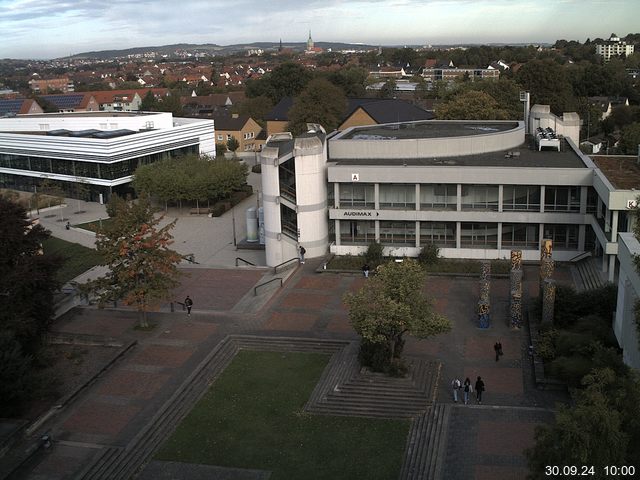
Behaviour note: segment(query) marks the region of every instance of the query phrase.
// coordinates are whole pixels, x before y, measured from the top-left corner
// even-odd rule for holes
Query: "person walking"
[[[457,403],[458,401],[458,393],[461,388],[462,385],[460,380],[457,377],[452,380],[451,385],[453,394],[454,402]]]
[[[300,246],[299,249],[299,259],[301,264],[304,264],[305,262],[305,258],[304,258],[306,251],[306,249],[302,246]]]
[[[498,360],[499,362],[499,358],[502,353],[502,347],[500,342],[499,341],[494,344],[495,358],[496,363]]]
[[[193,301],[192,300],[188,295],[185,299],[184,304],[187,310],[188,316],[190,316],[191,310],[193,305]]]
[[[464,405],[468,404],[469,399],[469,395],[473,390],[470,379],[467,377],[464,382],[463,387],[463,391]]]
[[[480,404],[482,403],[482,395],[485,390],[485,385],[483,381],[479,375],[475,384],[477,403]]]
[[[363,274],[365,278],[368,278],[369,276],[370,268],[368,264],[364,264],[364,265],[362,268]]]

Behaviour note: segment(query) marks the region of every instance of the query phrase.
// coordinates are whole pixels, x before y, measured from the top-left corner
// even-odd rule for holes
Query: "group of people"
[[[453,394],[454,402],[458,402],[460,392],[461,393],[465,405],[469,403],[469,395],[475,391],[476,397],[476,403],[481,404],[482,402],[482,395],[485,390],[485,385],[481,377],[478,376],[474,386],[468,376],[462,383],[457,377],[452,380],[451,385]]]

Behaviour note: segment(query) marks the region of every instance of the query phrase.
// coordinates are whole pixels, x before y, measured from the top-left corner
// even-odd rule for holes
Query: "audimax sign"
[[[344,218],[374,218],[379,216],[379,212],[375,211],[355,210],[346,210],[341,212]]]

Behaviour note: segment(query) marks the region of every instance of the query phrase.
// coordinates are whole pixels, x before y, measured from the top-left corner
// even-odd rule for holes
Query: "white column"
[[[618,221],[619,211],[617,210],[613,210],[615,211],[611,211],[612,218],[611,227],[611,242],[617,242],[618,226]]]
[[[456,205],[456,210],[461,212],[462,208],[462,186],[461,184],[457,184],[457,195],[456,200],[457,204]]]
[[[416,198],[415,210],[418,211],[420,210],[420,184],[416,184],[415,187],[415,200]]]
[[[545,185],[541,185],[540,190],[540,212],[543,213],[544,213],[545,197]],[[542,240],[542,235],[541,238]]]
[[[461,222],[456,222],[456,248],[459,249],[461,248]]]
[[[504,185],[500,184],[499,186],[498,193],[498,212],[501,213],[503,212],[503,201],[504,189]],[[500,241],[499,239],[499,243],[500,245]]]
[[[375,210],[379,210],[380,209],[379,192],[379,185],[380,184],[376,183],[374,185],[374,206]]]
[[[588,187],[584,186],[580,188],[580,214],[584,214],[583,215],[587,213],[587,205]]]
[[[610,282],[614,282],[615,268],[616,255],[608,255],[609,257],[609,262],[608,281]]]

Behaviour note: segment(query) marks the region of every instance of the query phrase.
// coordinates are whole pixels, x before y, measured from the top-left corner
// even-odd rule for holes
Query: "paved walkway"
[[[357,275],[316,274],[319,261],[310,260],[302,267],[298,267],[281,290],[275,290],[273,298],[256,314],[237,314],[237,306],[252,295],[252,286],[260,281],[264,272],[246,269],[235,270],[192,268],[176,293],[179,300],[188,293],[194,300],[194,310],[190,318],[182,310],[151,313],[150,318],[158,325],[151,333],[134,330],[137,320],[135,312],[116,310],[79,309],[59,319],[52,328],[61,332],[112,336],[126,341],[137,340],[137,346],[103,375],[71,404],[48,422],[42,429],[51,432],[55,445],[29,473],[25,478],[58,480],[71,477],[86,466],[97,452],[106,447],[125,448],[174,393],[178,387],[226,335],[244,333],[272,336],[354,340],[358,338],[350,326],[342,297],[345,292],[358,289],[366,280]],[[478,296],[478,278],[430,277],[425,287],[438,311],[448,316],[453,322],[452,332],[429,340],[407,339],[405,354],[442,362],[443,367],[436,402],[453,405],[449,387],[450,378],[483,376],[487,388],[482,406],[457,404],[452,410],[446,429],[446,452],[443,469],[444,479],[523,478],[527,466],[521,450],[532,444],[534,427],[553,418],[549,409],[560,396],[535,390],[530,372],[525,331],[511,331],[506,323],[508,279],[494,279],[491,284],[492,324],[486,331],[476,328],[474,311]],[[526,267],[524,290],[531,295],[537,294],[537,269]],[[495,361],[493,343],[500,339],[505,353],[499,362]],[[568,280],[571,276],[560,268],[557,278]]]

